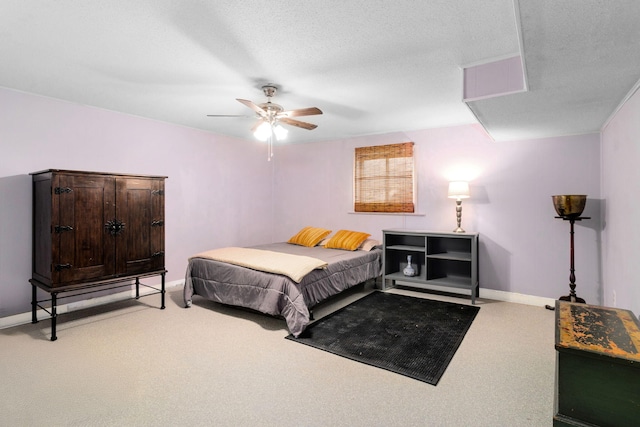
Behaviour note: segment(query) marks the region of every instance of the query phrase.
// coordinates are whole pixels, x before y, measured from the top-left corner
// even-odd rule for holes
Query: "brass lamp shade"
[[[585,195],[554,195],[552,198],[555,209],[558,215],[564,218],[576,218],[581,215],[585,207],[587,196]]]

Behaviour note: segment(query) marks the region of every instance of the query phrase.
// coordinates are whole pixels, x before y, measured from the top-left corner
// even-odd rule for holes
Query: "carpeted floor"
[[[478,306],[472,306],[381,292],[374,292],[311,324],[300,337],[296,338],[290,335],[285,338],[360,362],[401,374],[433,385],[437,384],[455,353],[479,310]]]
[[[554,347],[555,313],[544,308],[484,299],[476,300],[481,308],[437,386],[345,358],[285,339],[288,334],[285,320],[217,304],[199,297],[190,309],[183,308],[182,287],[168,291],[165,310],[158,310],[158,296],[120,302],[65,314],[59,318],[58,341],[49,342],[50,322],[44,321],[0,330],[0,426],[217,426],[314,427],[337,426],[362,427],[382,426],[495,427],[539,427],[552,425],[556,351]],[[372,292],[372,286],[350,290],[313,310],[318,320]],[[468,305],[468,297],[452,297],[395,288],[390,293]]]

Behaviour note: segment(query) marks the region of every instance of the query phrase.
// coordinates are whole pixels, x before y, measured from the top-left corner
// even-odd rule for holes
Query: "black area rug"
[[[290,334],[286,338],[360,362],[401,374],[433,385],[437,384],[462,341],[480,308],[478,307],[418,298],[376,291],[309,325],[297,339]]]

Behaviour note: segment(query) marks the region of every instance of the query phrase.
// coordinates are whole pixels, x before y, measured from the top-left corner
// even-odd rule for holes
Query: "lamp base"
[[[586,303],[585,300],[575,295],[569,295],[567,296],[562,296],[558,299],[561,301],[565,301],[575,303]]]
[[[566,296],[561,296],[558,300],[563,301],[574,303],[581,303],[586,304],[585,300],[579,297],[573,295],[570,295]],[[545,308],[549,310],[555,310],[555,307],[550,305],[545,305]]]
[[[458,233],[465,233],[465,230],[460,227],[457,227],[457,228],[453,230],[453,232]]]

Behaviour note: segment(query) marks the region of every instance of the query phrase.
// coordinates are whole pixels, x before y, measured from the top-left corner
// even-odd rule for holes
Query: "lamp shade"
[[[281,125],[280,124],[276,124],[273,128],[274,133],[278,141],[286,139],[288,132],[288,130]]]
[[[272,132],[270,124],[266,122],[262,122],[257,128],[254,133],[254,135],[258,140],[265,141],[271,136],[271,132]]]
[[[469,198],[470,196],[469,186],[468,182],[462,181],[458,181],[454,182],[450,182],[448,190],[448,198],[458,199]]]

